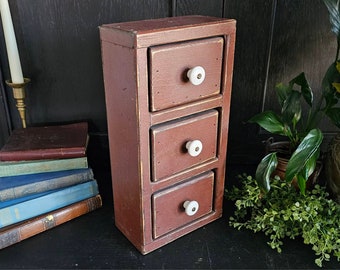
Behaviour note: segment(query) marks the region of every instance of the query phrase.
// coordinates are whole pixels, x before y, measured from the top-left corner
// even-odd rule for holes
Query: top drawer
[[[150,97],[151,111],[156,111],[168,108],[200,99],[218,94],[220,93],[222,60],[223,54],[223,47],[224,39],[219,37],[205,39],[187,42],[152,47],[149,52],[150,66]],[[189,80],[188,75],[189,69],[191,72],[192,80]],[[201,67],[205,71],[199,70],[192,70],[196,67]],[[192,84],[196,82],[198,85]]]

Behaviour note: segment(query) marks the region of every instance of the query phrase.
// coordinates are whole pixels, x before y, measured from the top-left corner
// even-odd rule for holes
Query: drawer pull
[[[192,141],[188,141],[186,144],[186,148],[190,156],[194,157],[198,156],[201,152],[203,148],[202,142],[199,140],[194,140]]]
[[[188,70],[187,75],[188,78],[190,82],[194,85],[199,85],[204,82],[205,76],[205,72],[204,68],[200,66],[197,66],[193,68]]]
[[[192,216],[197,213],[198,209],[199,209],[199,205],[197,201],[185,201],[183,204],[184,209],[185,207],[185,212],[188,216]]]

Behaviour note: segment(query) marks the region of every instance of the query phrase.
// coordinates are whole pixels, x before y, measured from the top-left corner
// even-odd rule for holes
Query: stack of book
[[[88,141],[88,126],[86,122],[72,124],[40,127],[32,127],[14,130],[6,143],[0,150],[0,249],[4,248],[80,216],[101,207],[102,203],[97,184],[92,171],[89,167],[86,153]]]

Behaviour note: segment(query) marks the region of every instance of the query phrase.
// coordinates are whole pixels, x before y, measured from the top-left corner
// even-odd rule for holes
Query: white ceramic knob
[[[187,78],[188,76],[190,82],[194,85],[199,85],[204,82],[205,76],[205,72],[204,68],[200,66],[197,66],[193,68],[188,70],[187,74]]]
[[[188,216],[192,216],[192,215],[196,214],[199,208],[199,205],[197,201],[185,201],[183,204],[184,209],[185,207],[185,212]]]
[[[191,141],[188,141],[186,144],[186,148],[190,156],[194,157],[198,156],[201,152],[203,148],[203,145],[201,141],[199,140],[195,140]]]

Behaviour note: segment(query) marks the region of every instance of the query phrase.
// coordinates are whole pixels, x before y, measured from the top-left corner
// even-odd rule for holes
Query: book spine
[[[2,151],[0,153],[0,161],[19,161],[30,160],[53,159],[62,159],[71,158],[84,157],[86,154],[86,147],[68,147],[66,148],[44,149],[43,150],[39,149],[36,150],[32,149],[28,151],[18,151],[20,150],[8,152]]]
[[[90,180],[94,177],[92,169],[89,169],[81,173],[73,174],[61,177],[58,177],[54,179],[48,179],[44,181],[39,181],[37,185],[37,183],[32,183],[20,186],[16,186],[11,188],[5,189],[0,191],[0,202],[1,202],[17,198],[22,197],[33,194],[47,191],[54,190],[82,183]]]
[[[0,249],[7,247],[38,234],[53,228],[85,214],[95,210],[101,207],[102,203],[101,197],[98,193],[98,195],[63,208],[45,214],[40,216],[21,223],[10,226],[0,230]]]
[[[87,157],[82,157],[78,158],[65,159],[45,160],[21,162],[12,161],[4,162],[0,162],[0,177],[1,177],[30,174],[56,171],[76,169],[84,168],[88,168]]]
[[[25,201],[5,207],[0,209],[0,228],[34,217],[63,207],[71,204],[88,198],[94,196],[98,194],[98,188],[96,180],[92,180],[92,181],[61,189],[33,199]]]

